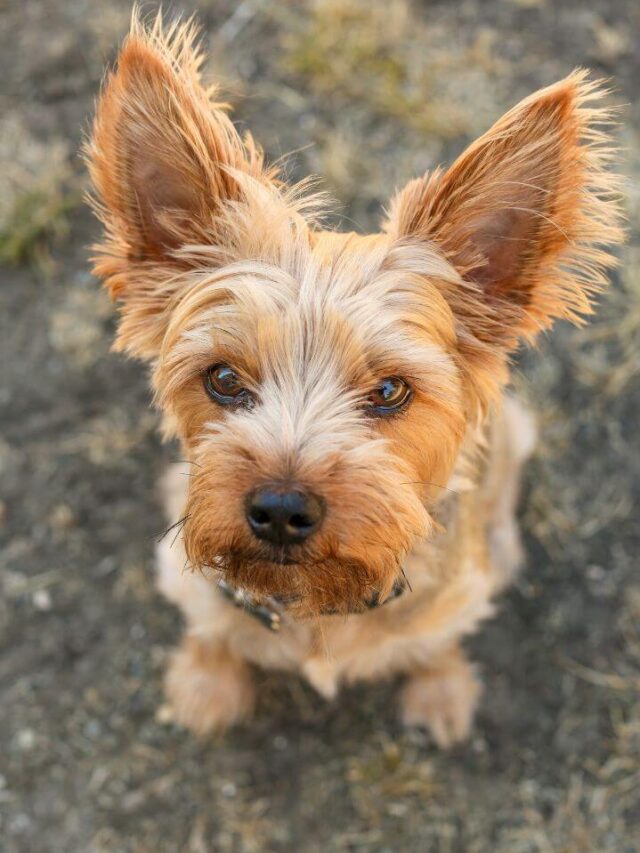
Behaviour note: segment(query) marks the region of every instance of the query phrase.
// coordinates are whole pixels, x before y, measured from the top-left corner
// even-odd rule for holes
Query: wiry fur
[[[478,692],[472,671],[460,656],[457,641],[491,611],[489,601],[520,557],[514,517],[518,469],[529,451],[533,432],[528,418],[511,402],[500,416],[500,397],[508,375],[508,357],[522,337],[530,341],[556,317],[579,321],[614,260],[606,248],[621,240],[615,179],[605,168],[611,153],[607,137],[598,127],[609,115],[597,103],[603,91],[581,71],[521,102],[464,153],[451,168],[413,181],[393,199],[383,233],[367,236],[326,232],[317,225],[323,198],[281,183],[249,136],[242,140],[211,89],[203,89],[192,23],[163,28],[160,17],[147,29],[135,19],[114,71],[105,82],[87,154],[105,232],[94,267],[122,308],[116,347],[149,361],[167,435],[178,435],[191,466],[183,500],[173,484],[174,517],[184,515],[183,537],[190,573],[181,574],[180,548],[160,547],[161,586],[186,612],[190,638],[173,663],[167,686],[179,719],[201,732],[239,719],[251,699],[244,660],[301,670],[325,695],[332,695],[339,681],[412,670],[415,680],[405,694],[405,720],[429,723],[441,744],[465,735]],[[322,497],[328,510],[323,526],[305,545],[292,549],[295,565],[281,565],[247,527],[243,505],[249,491],[274,481],[296,482]],[[277,595],[291,602],[285,631],[277,638],[219,598],[213,581],[221,574],[258,595]],[[258,402],[251,409],[218,408],[203,391],[202,372],[218,362],[231,364]],[[370,419],[361,400],[385,376],[402,376],[414,389],[410,407],[394,418]],[[403,576],[413,591],[375,611],[355,614],[374,596],[383,601]]]

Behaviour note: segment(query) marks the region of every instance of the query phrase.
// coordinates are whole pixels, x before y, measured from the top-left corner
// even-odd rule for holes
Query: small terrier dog
[[[165,435],[180,438],[188,470],[171,469],[163,483],[169,519],[182,526],[178,542],[165,538],[158,550],[159,587],[186,615],[187,632],[167,671],[166,690],[175,720],[203,736],[248,716],[254,702],[250,664],[301,672],[322,696],[332,698],[341,684],[404,673],[400,715],[407,725],[427,727],[442,748],[467,737],[479,695],[479,680],[461,649],[461,640],[492,612],[492,598],[511,579],[522,558],[515,514],[520,469],[535,441],[533,419],[505,390],[511,353],[561,317],[579,323],[614,262],[607,249],[622,240],[617,183],[606,167],[613,153],[605,129],[610,113],[599,105],[604,90],[581,70],[523,100],[466,150],[451,167],[414,179],[393,198],[380,233],[368,235],[323,230],[319,223],[323,199],[303,185],[287,186],[249,135],[241,138],[212,89],[203,87],[192,22],[164,26],[159,18],[148,27],[136,20],[101,94],[87,156],[105,233],[94,266],[121,310],[115,347],[149,362]]]

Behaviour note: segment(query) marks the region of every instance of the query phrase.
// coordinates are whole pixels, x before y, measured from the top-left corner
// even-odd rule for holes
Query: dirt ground
[[[143,367],[108,352],[114,326],[113,311],[88,272],[88,246],[98,230],[80,200],[85,178],[76,151],[103,72],[127,26],[129,3],[112,0],[6,0],[0,6],[0,329],[0,644],[0,848],[4,851],[190,851],[545,851],[640,851],[640,526],[637,509],[640,489],[640,145],[640,5],[634,0],[507,0],[415,3],[324,0],[317,2],[185,2],[185,12],[198,11],[212,55],[211,69],[273,159],[295,149],[290,174],[322,173],[346,227],[371,228],[393,186],[453,155],[518,98],[584,64],[611,78],[625,107],[621,135],[630,232],[622,266],[592,325],[583,330],[559,329],[519,362],[515,383],[540,413],[541,443],[528,472],[522,512],[529,568],[502,600],[498,615],[469,645],[487,684],[472,742],[445,755],[436,751],[425,734],[403,732],[396,721],[393,684],[351,688],[338,704],[327,704],[295,678],[258,675],[261,697],[255,721],[205,746],[162,720],[161,675],[168,651],[180,633],[180,618],[153,588],[153,538],[164,528],[154,483],[178,448],[160,445]]]

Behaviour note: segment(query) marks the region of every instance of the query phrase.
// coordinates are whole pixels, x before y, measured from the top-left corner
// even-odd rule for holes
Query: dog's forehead
[[[385,235],[366,236],[323,233],[264,257],[239,259],[213,269],[201,269],[192,279],[188,290],[173,311],[165,341],[163,363],[174,380],[216,362],[230,363],[259,379],[295,380],[311,390],[320,377],[335,376],[339,384],[355,387],[377,376],[403,372],[409,375],[430,366],[450,372],[449,356],[455,336],[453,316],[436,282],[457,275],[444,259],[427,247],[392,243]]]
[[[392,243],[385,234],[363,235],[328,232],[310,233],[306,239],[286,241],[263,257],[241,258],[216,269],[200,272],[189,294],[178,307],[172,319],[173,331],[183,330],[211,319],[217,332],[224,332],[224,322],[238,330],[244,325],[247,334],[259,327],[281,328],[281,332],[293,333],[296,325],[308,333],[315,332],[320,343],[330,333],[340,334],[349,327],[363,338],[373,339],[398,323],[409,321],[437,335],[448,334],[453,316],[434,282],[455,280],[457,273],[436,250],[426,244]]]

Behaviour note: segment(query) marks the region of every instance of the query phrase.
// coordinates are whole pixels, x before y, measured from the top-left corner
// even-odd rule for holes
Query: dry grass
[[[382,4],[372,4],[364,0],[314,0],[294,23],[288,18],[282,34],[282,67],[300,81],[305,81],[313,93],[370,113],[377,117],[394,120],[423,133],[446,139],[468,133],[472,127],[471,115],[449,97],[445,83],[454,63],[463,57],[480,72],[488,54],[483,50],[486,34],[467,52],[440,40],[436,29],[428,29],[405,0],[395,0]]]
[[[31,134],[18,115],[14,114],[5,117],[0,128],[0,263],[15,265],[23,262],[36,264],[47,270],[51,265],[50,246],[68,234],[70,213],[81,202],[81,191],[69,165],[69,145],[62,139],[41,141]]]
[[[580,756],[564,790],[543,790],[532,780],[523,781],[516,793],[520,802],[521,823],[503,831],[495,848],[496,853],[598,853],[605,850],[617,850],[615,839],[629,837],[630,827],[637,808],[640,785],[640,661],[640,588],[632,587],[627,591],[626,602],[621,612],[619,627],[623,649],[616,664],[619,671],[601,671],[566,660],[565,666],[573,675],[598,689],[607,705],[610,722],[606,758],[598,761],[591,757],[588,749]],[[582,725],[581,716],[566,721],[573,727]],[[554,803],[550,814],[540,803]]]
[[[546,816],[540,806],[541,792],[537,790],[535,785],[525,783],[520,786],[518,793],[521,805],[521,820],[519,825],[502,832],[494,853],[601,853],[612,848],[608,846],[611,838],[624,833],[624,824],[618,817],[608,814],[599,791],[587,785],[583,774],[577,773],[572,775],[566,790],[562,792],[546,792],[547,799],[551,793],[559,793],[559,800],[553,809],[551,816]]]
[[[307,0],[294,4],[281,0],[240,5],[253,9],[240,19],[234,11],[229,20],[235,45],[229,43],[226,23],[221,35],[212,38],[216,67],[224,66],[233,94],[241,89],[247,96],[251,122],[268,149],[282,153],[297,150],[298,174],[320,174],[324,187],[342,203],[346,227],[368,230],[397,185],[443,161],[447,145],[459,146],[471,135],[482,132],[505,104],[502,81],[508,78],[508,68],[496,47],[496,32],[482,27],[471,33],[457,33],[408,0],[392,0],[381,5],[362,0]],[[261,72],[252,80],[250,89],[244,85],[243,51],[253,49],[267,32],[274,49],[260,51]],[[264,120],[275,109],[278,120]]]
[[[542,439],[538,446],[526,509],[526,524],[554,558],[563,559],[567,548],[578,540],[588,541],[604,529],[632,517],[636,511],[635,476],[632,464],[627,468],[610,467],[607,460],[607,452],[623,457],[631,453],[626,435],[627,425],[614,412],[624,409],[625,399],[638,393],[640,374],[638,343],[640,339],[640,245],[631,244],[624,248],[618,280],[600,299],[596,314],[588,325],[578,330],[564,330],[567,342],[560,362],[547,353],[544,342],[541,355],[536,358],[526,377],[516,376],[516,387],[519,393],[530,398],[538,420]],[[589,487],[589,477],[567,478],[564,468],[557,463],[579,445],[581,432],[598,424],[606,428],[606,441],[598,457],[588,459],[591,482],[597,466],[597,488]],[[566,375],[587,394],[586,408],[569,412],[556,391]]]
[[[640,339],[640,246],[630,246],[626,250],[621,271],[620,286],[612,290],[604,301],[596,324],[585,329],[580,337],[576,363],[579,379],[596,392],[610,398],[623,394],[640,374],[640,360],[638,356],[638,343]]]
[[[617,626],[622,651],[610,671],[602,671],[570,662],[569,668],[576,676],[601,689],[608,708],[610,731],[607,742],[607,757],[598,763],[587,754],[581,759],[585,774],[573,780],[565,802],[559,808],[550,824],[549,835],[557,844],[560,838],[568,838],[566,849],[572,852],[603,849],[613,833],[624,834],[624,829],[637,807],[640,787],[640,636],[640,586],[631,586],[626,591]],[[549,843],[548,850],[556,849]]]
[[[347,775],[351,796],[357,811],[368,827],[374,828],[378,826],[384,813],[401,818],[408,810],[412,801],[425,803],[433,799],[438,787],[434,778],[434,772],[431,762],[423,761],[416,765],[409,762],[403,754],[400,745],[385,738],[381,744],[379,751],[363,762],[356,755],[350,760]]]

